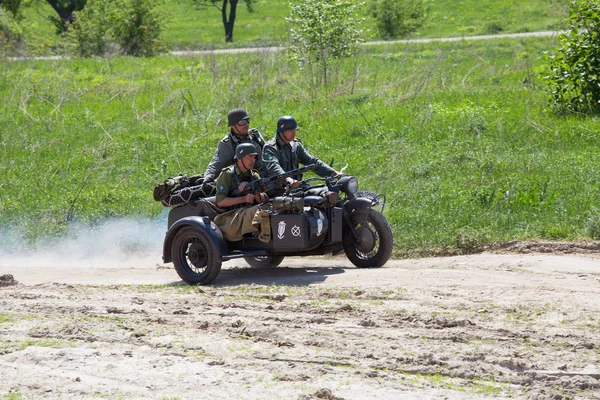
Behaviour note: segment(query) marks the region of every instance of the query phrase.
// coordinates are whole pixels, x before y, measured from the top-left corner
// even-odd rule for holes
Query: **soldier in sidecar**
[[[351,176],[338,175],[295,182],[296,189],[288,185],[283,194],[261,204],[261,209],[269,211],[271,240],[266,244],[253,232],[243,233],[238,240],[227,240],[216,222],[224,211],[217,203],[216,197],[206,198],[173,208],[169,213],[167,231],[163,249],[164,263],[173,262],[178,275],[189,284],[210,284],[216,279],[220,271],[222,262],[242,257],[254,268],[276,267],[288,256],[300,256],[334,254],[344,251],[349,260],[359,268],[373,268],[383,266],[391,256],[393,241],[391,229],[382,213],[385,205],[385,195],[358,190],[358,180]],[[317,165],[312,164],[267,178],[254,179],[238,189],[237,197],[273,191],[290,177],[300,177],[305,171],[317,169]]]

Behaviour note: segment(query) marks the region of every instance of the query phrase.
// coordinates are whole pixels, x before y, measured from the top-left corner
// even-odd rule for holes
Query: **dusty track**
[[[497,254],[395,261],[378,270],[357,270],[344,259],[288,259],[276,270],[251,270],[241,261],[228,263],[213,287],[193,288],[182,284],[172,268],[150,264],[138,268],[32,267],[1,262],[0,275],[11,274],[19,284],[0,283],[0,395],[15,394],[33,398],[192,398],[295,399],[331,395],[346,399],[600,398],[600,257],[596,253],[569,255],[541,254]]]

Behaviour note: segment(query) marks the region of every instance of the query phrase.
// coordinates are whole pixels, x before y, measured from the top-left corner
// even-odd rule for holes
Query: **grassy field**
[[[277,117],[288,113],[296,116],[302,129],[299,135],[311,152],[358,177],[362,188],[386,193],[388,202],[386,210],[398,246],[410,250],[447,248],[465,252],[483,243],[521,239],[575,239],[600,237],[598,135],[600,124],[597,118],[559,117],[547,108],[547,94],[541,82],[546,66],[542,53],[555,45],[550,38],[432,44],[371,46],[339,67],[329,88],[313,90],[308,84],[309,74],[288,61],[285,53],[225,55],[190,58],[158,57],[150,59],[118,58],[106,59],[10,62],[0,61],[0,226],[9,226],[32,243],[43,234],[62,231],[75,221],[96,223],[110,217],[136,215],[155,217],[165,210],[151,198],[152,185],[170,175],[203,172],[220,137],[227,131],[225,118],[229,109],[245,106],[252,116],[252,125],[271,138]]]
[[[282,0],[257,0],[253,12],[249,13],[245,5],[240,3],[234,33],[234,42],[226,45],[220,12],[214,6],[198,10],[191,0],[166,0],[162,9],[168,16],[164,39],[166,48],[171,50],[274,45],[280,45],[286,41],[288,28],[285,19],[289,14],[289,2]],[[560,28],[560,22],[567,14],[567,3],[563,0],[533,0],[526,2],[511,0],[431,0],[429,18],[426,24],[413,37],[441,37],[468,36],[484,34],[555,30]],[[55,28],[49,23],[48,16],[54,13],[50,6],[41,1],[38,7],[25,9],[28,42],[31,46],[31,53],[40,54],[56,48],[59,38],[54,32]],[[363,10],[367,32],[366,40],[379,40],[374,23],[366,5]]]

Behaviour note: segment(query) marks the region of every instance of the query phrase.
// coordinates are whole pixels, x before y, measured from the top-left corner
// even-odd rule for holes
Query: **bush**
[[[422,26],[425,22],[428,8],[424,0],[374,0],[370,7],[370,11],[376,20],[376,26],[380,36],[384,39],[391,39],[405,37],[412,33]]]
[[[163,28],[163,15],[157,10],[158,2],[154,0],[118,0],[109,2],[100,0],[90,0],[83,10],[75,13],[76,17],[72,28],[66,34],[77,53],[82,57],[99,56],[115,53],[138,56],[154,56],[160,51],[162,44],[161,39]]]
[[[0,0],[0,8],[3,8],[5,11],[10,13],[13,17],[17,19],[21,18],[21,12],[22,0]]]
[[[136,56],[152,56],[157,54],[160,50],[162,46],[162,37],[164,21],[164,15],[158,11],[159,0],[127,0],[123,2],[123,12],[114,22],[114,36],[123,50],[125,54]]]
[[[117,6],[116,8],[113,2],[98,1],[90,0],[85,8],[79,12],[75,12],[75,21],[70,29],[66,32],[67,40],[71,43],[78,55],[83,57],[100,56],[104,56],[113,43],[112,26],[112,21],[116,19]]]
[[[572,0],[570,4],[569,31],[558,36],[560,44],[553,55],[549,56],[551,74],[545,78],[551,90],[551,99],[557,111],[565,111],[587,113],[600,113],[600,3],[596,0]]]
[[[0,6],[0,55],[8,55],[13,54],[19,50],[24,44],[24,39],[22,27],[12,14],[10,12],[6,12],[2,6]]]

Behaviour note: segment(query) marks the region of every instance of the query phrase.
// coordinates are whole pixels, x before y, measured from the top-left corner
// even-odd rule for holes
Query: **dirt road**
[[[113,398],[306,399],[311,398],[366,399],[600,398],[600,253],[568,255],[546,254],[483,254],[471,256],[392,261],[379,270],[356,270],[343,258],[287,259],[279,269],[252,270],[242,261],[228,262],[212,288],[183,286],[173,269],[148,260],[131,267],[54,265],[38,268],[22,260],[2,260],[0,267],[0,341],[0,398]]]

